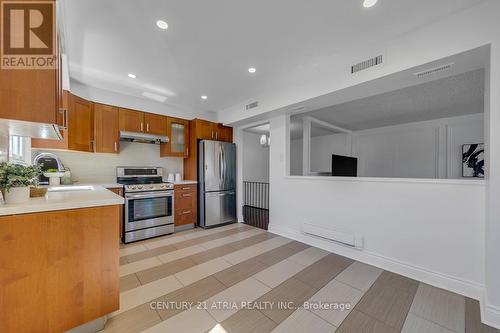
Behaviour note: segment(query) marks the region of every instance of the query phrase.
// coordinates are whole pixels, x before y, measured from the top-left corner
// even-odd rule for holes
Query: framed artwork
[[[478,144],[466,144],[462,145],[462,177],[469,177],[484,178],[484,146],[483,142]]]

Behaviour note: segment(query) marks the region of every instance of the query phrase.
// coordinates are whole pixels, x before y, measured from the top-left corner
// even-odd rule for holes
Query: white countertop
[[[123,184],[115,183],[111,183],[93,182],[74,182],[73,186],[83,186],[87,185],[104,187],[104,188],[108,189],[113,188],[123,188]]]
[[[104,186],[91,186],[92,190],[76,190],[52,192],[48,191],[45,197],[34,198],[30,198],[27,203],[19,204],[12,204],[0,205],[0,216],[42,212],[92,207],[115,205],[119,205],[124,203],[124,199],[103,187]],[[77,186],[83,186],[79,184]]]
[[[184,185],[193,184],[197,184],[197,181],[195,180],[184,180],[182,181],[176,181],[175,180],[174,185]]]

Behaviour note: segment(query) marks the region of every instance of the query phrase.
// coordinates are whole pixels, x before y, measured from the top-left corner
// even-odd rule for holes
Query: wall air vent
[[[379,54],[379,56],[369,59],[351,66],[351,74],[353,74],[360,71],[368,69],[368,68],[382,64],[383,60],[383,56]]]
[[[254,101],[256,102],[253,102],[249,104],[248,103],[245,107],[245,110],[248,110],[258,107],[258,101]]]
[[[419,72],[413,74],[417,77],[420,78],[422,78],[431,75],[436,74],[441,72],[450,70],[454,63],[449,63],[444,65],[429,69]]]

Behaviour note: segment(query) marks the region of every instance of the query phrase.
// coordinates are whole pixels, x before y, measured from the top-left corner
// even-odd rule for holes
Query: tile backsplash
[[[166,179],[168,173],[183,173],[183,158],[160,157],[160,145],[136,143],[120,142],[120,154],[111,154],[89,153],[69,151],[59,151],[55,150],[51,151],[60,158],[65,167],[70,168],[73,180],[84,183],[91,182],[100,182],[109,183],[116,182],[116,166],[158,166],[164,168],[164,178]],[[45,149],[33,149],[32,155],[39,151],[49,151]]]

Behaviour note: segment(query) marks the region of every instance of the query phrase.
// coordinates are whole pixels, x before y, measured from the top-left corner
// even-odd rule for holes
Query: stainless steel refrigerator
[[[236,211],[236,148],[235,144],[225,142],[206,140],[199,141],[198,158],[199,196],[199,227],[208,228],[229,223],[237,222]]]

